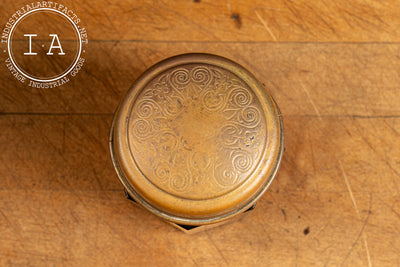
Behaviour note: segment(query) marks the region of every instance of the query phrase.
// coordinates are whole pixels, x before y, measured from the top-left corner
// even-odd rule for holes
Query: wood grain
[[[89,35],[85,65],[81,72],[66,85],[54,89],[40,90],[22,84],[12,77],[4,64],[0,65],[0,266],[26,265],[31,266],[65,265],[80,266],[267,266],[400,266],[400,149],[400,108],[399,17],[400,5],[395,1],[251,1],[99,1],[90,1],[62,1],[78,14]],[[282,111],[285,129],[285,152],[281,168],[270,188],[258,203],[256,209],[239,220],[193,235],[185,235],[127,200],[112,166],[108,150],[108,134],[114,110],[134,80],[151,65],[167,57],[188,52],[208,52],[231,58],[251,71],[273,95]],[[10,15],[27,2],[5,0],[0,5],[0,25],[4,24]],[[7,58],[0,53],[1,62]]]
[[[219,265],[267,265],[279,266],[283,263],[290,265],[305,265],[314,264],[316,258],[332,265],[338,265],[344,262],[348,265],[366,265],[364,248],[354,243],[358,241],[358,235],[365,221],[369,221],[367,212],[362,213],[363,221],[358,221],[354,214],[353,207],[346,192],[319,194],[313,193],[305,195],[301,193],[272,193],[265,196],[259,203],[259,207],[249,216],[221,227],[195,235],[185,235],[122,198],[120,191],[90,191],[80,190],[63,192],[43,190],[11,190],[0,192],[1,198],[6,200],[1,203],[1,208],[7,211],[2,213],[4,224],[1,238],[8,241],[0,243],[1,253],[0,262],[3,266],[8,264],[33,265],[161,265],[165,266],[188,265],[210,266]],[[369,195],[360,193],[356,195],[361,209],[369,209]],[[397,251],[384,239],[390,234],[384,233],[374,241],[386,243],[388,255]],[[311,211],[315,213],[312,219],[306,215],[302,214],[304,205],[314,207]],[[377,264],[394,259],[385,255],[381,260],[374,259]],[[21,208],[13,210],[14,200],[21,204]],[[341,206],[342,214],[333,211],[336,206]],[[305,236],[303,230],[309,226],[311,232]],[[371,233],[376,229],[370,227],[366,232]],[[282,210],[286,212],[284,217]]]
[[[286,153],[278,176],[267,194],[263,196],[256,209],[242,220],[192,236],[186,236],[123,198],[123,191],[113,171],[107,151],[106,139],[111,115],[2,115],[0,119],[1,128],[6,129],[0,136],[1,154],[0,176],[5,178],[0,182],[1,205],[1,248],[5,262],[24,264],[33,260],[36,266],[45,263],[94,265],[99,263],[156,264],[206,265],[226,262],[231,265],[258,265],[267,262],[272,265],[291,264],[309,265],[317,261],[335,265],[367,265],[367,257],[360,233],[366,234],[369,252],[375,264],[380,265],[398,260],[398,222],[400,218],[398,173],[398,152],[400,124],[399,118],[356,118],[342,117],[292,116],[284,117],[286,133]],[[350,184],[360,217],[358,218],[344,179]],[[129,257],[132,250],[139,256]],[[107,259],[108,253],[113,253],[112,259]],[[386,134],[384,139],[379,136],[382,132]],[[309,234],[304,234],[305,229],[309,229]],[[344,172],[339,167],[342,163]]]
[[[10,74],[4,65],[0,65],[0,80],[4,87],[0,94],[0,112],[29,113],[113,113],[118,103],[135,79],[150,66],[165,58],[182,53],[195,52],[208,52],[233,59],[252,72],[268,89],[277,101],[284,115],[314,115],[329,116],[333,115],[386,116],[400,115],[400,95],[398,91],[400,62],[392,58],[397,58],[400,48],[399,44],[291,44],[272,44],[256,43],[252,44],[196,43],[153,43],[112,42],[108,43],[91,43],[85,67],[76,78],[57,90],[39,89],[21,85],[16,79],[11,79]]]
[[[400,4],[396,1],[366,1],[358,0],[349,2],[345,0],[333,1],[292,1],[282,0],[264,1],[260,0],[254,1],[241,0],[237,1],[185,0],[171,1],[164,0],[160,1],[147,0],[143,1],[115,1],[101,0],[94,3],[81,0],[75,1],[62,1],[64,5],[73,10],[79,17],[83,26],[89,31],[89,40],[128,40],[151,41],[191,41],[202,42],[207,41],[252,42],[256,41],[269,42],[390,42],[400,41],[398,25],[400,20],[399,13]],[[2,24],[18,9],[30,2],[5,0],[1,5],[0,16]],[[47,25],[50,21],[43,21],[40,25]]]

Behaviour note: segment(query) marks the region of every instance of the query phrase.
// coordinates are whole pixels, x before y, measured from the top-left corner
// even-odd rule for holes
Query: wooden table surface
[[[274,0],[270,1],[166,1],[62,1],[78,14],[89,35],[84,69],[67,84],[53,89],[36,89],[22,84],[12,77],[5,64],[0,64],[0,265],[73,266],[364,266],[400,266],[400,1],[305,1]],[[285,152],[280,170],[269,190],[259,201],[256,209],[240,220],[192,235],[186,235],[133,204],[124,197],[123,189],[112,167],[108,149],[108,133],[114,109],[134,80],[151,65],[167,57],[187,52],[202,52],[213,53],[233,59],[251,71],[264,84],[280,106],[285,126]],[[0,5],[0,22],[2,26],[17,9],[30,2],[5,0]]]

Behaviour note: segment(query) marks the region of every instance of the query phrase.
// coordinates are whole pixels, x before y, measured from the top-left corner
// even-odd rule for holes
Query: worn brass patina
[[[250,208],[265,191],[273,179],[279,166],[283,150],[283,127],[278,107],[262,85],[249,72],[239,65],[225,58],[207,54],[186,54],[167,59],[153,66],[137,79],[120,104],[113,121],[110,137],[110,148],[114,165],[120,180],[131,197],[142,206],[158,216],[175,223],[186,225],[201,225],[219,222],[238,214]]]

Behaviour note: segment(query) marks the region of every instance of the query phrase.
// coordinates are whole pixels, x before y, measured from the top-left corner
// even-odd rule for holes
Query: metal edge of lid
[[[112,162],[119,179],[130,195],[147,210],[156,215],[169,221],[181,224],[194,225],[201,225],[219,222],[234,216],[246,210],[254,204],[266,191],[272,182],[279,168],[283,154],[284,146],[284,132],[282,119],[280,111],[275,101],[262,84],[248,71],[244,67],[229,59],[219,56],[201,53],[189,53],[167,58],[152,66],[139,77],[128,91],[123,99],[117,108],[112,121],[109,139],[109,146]],[[121,106],[127,103],[128,97],[137,83],[142,79],[151,73],[166,62],[171,62],[173,59],[186,57],[193,58],[200,57],[209,57],[227,62],[250,77],[251,80],[256,84],[250,87],[254,90],[253,86],[262,91],[264,98],[270,100],[267,106],[271,107],[274,112],[274,116],[277,120],[278,126],[277,130],[279,141],[276,157],[272,159],[273,165],[270,169],[271,170],[264,179],[265,183],[249,198],[238,207],[223,214],[214,214],[209,217],[197,218],[180,216],[176,214],[172,214],[152,205],[141,196],[131,185],[120,165],[115,149],[115,124],[118,117]],[[196,60],[187,63],[196,63]]]

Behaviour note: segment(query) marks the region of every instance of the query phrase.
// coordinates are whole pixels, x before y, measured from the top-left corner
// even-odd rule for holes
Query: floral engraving
[[[129,143],[137,165],[148,180],[162,190],[183,198],[200,199],[216,197],[232,190],[241,184],[255,169],[260,159],[266,138],[266,127],[262,107],[254,93],[246,84],[235,75],[224,69],[216,66],[187,64],[179,67],[170,69],[149,83],[141,92],[132,106],[129,124]]]

